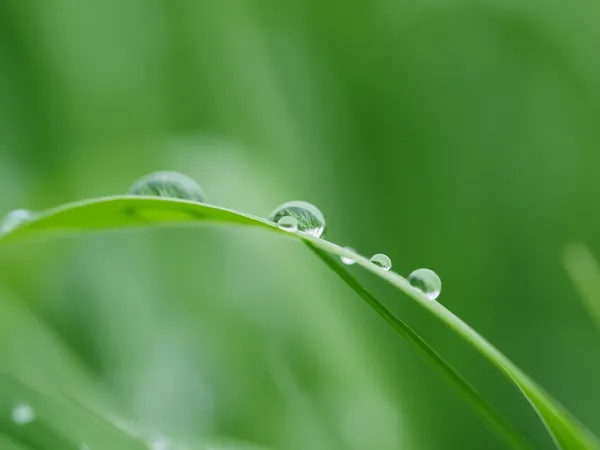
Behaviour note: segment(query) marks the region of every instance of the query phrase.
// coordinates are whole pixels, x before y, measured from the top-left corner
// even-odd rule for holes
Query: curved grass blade
[[[154,224],[177,224],[188,225],[200,222],[217,222],[245,225],[262,226],[277,229],[273,224],[265,220],[227,209],[183,200],[136,196],[114,196],[82,201],[69,204],[43,212],[34,219],[5,234],[0,236],[0,243],[19,240],[23,237],[37,237],[47,235],[75,235],[91,231],[120,229],[147,226]]]
[[[446,379],[474,410],[479,413],[499,438],[503,440],[513,449],[532,449],[531,444],[500,415],[481,395],[471,384],[467,381],[441,356],[432,348],[413,330],[360,284],[347,270],[341,267],[329,254],[307,242],[308,247],[326,264],[334,271],[382,318],[399,334],[403,337],[424,360],[445,379]]]
[[[275,232],[304,240],[327,252],[353,259],[359,265],[385,280],[410,297],[435,316],[466,341],[496,367],[523,392],[559,445],[565,449],[600,449],[600,442],[555,400],[497,349],[468,325],[439,303],[431,300],[411,286],[406,279],[393,272],[386,272],[363,257],[328,241],[303,233],[291,233],[280,230],[273,224],[261,218],[224,208],[181,200],[149,197],[117,196],[89,200],[66,205],[43,213],[34,220],[0,237],[0,244],[14,242],[34,236],[57,234],[77,234],[90,231],[123,228],[156,224],[191,224],[201,222],[215,222],[263,227]]]
[[[410,297],[434,315],[460,336],[496,367],[512,382],[519,388],[540,418],[559,448],[571,450],[600,450],[600,441],[576,419],[557,401],[489,342],[468,325],[441,304],[428,298],[410,285],[406,279],[393,272],[388,272],[373,264],[365,258],[327,241],[317,239],[307,234],[302,237],[324,250],[337,255],[351,258],[364,268],[390,283]]]

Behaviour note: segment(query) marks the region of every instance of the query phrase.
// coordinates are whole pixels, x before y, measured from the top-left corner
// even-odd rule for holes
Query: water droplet
[[[162,435],[158,435],[148,441],[148,445],[150,449],[151,450],[167,450],[171,449],[170,441],[169,440],[166,436]]]
[[[12,231],[25,223],[29,222],[34,218],[34,214],[30,211],[25,209],[15,209],[17,210],[10,211],[4,219],[0,223],[0,232],[5,233]]]
[[[426,295],[429,299],[433,300],[437,299],[440,294],[442,286],[441,280],[435,272],[428,269],[422,268],[414,271],[409,275],[408,280],[411,285]]]
[[[281,218],[285,216],[292,216],[297,220],[298,226],[298,230],[304,232],[308,233],[316,237],[320,237],[324,234],[326,226],[325,218],[324,217],[320,210],[313,205],[303,201],[292,201],[283,204],[274,210],[268,217],[273,222],[278,223]]]
[[[14,422],[19,425],[25,425],[34,421],[35,419],[35,412],[30,405],[25,403],[17,404],[13,409],[11,413],[11,417]]]
[[[348,265],[352,265],[356,263],[356,261],[352,258],[345,256],[341,256],[340,259],[343,264]],[[347,250],[351,252],[356,253],[356,251],[354,248],[350,247],[345,247],[345,250]]]
[[[198,183],[191,178],[178,172],[164,171],[152,173],[141,178],[135,182],[129,190],[129,194],[133,195],[165,197],[189,200],[199,202],[206,202],[206,197],[204,192]]]
[[[291,216],[282,216],[277,222],[277,226],[281,229],[285,231],[291,232],[295,232],[298,231],[298,221],[295,217]]]
[[[388,271],[391,269],[392,265],[391,259],[386,255],[384,254],[376,254],[371,257],[370,261],[374,264],[382,268],[386,271]]]
[[[91,450],[91,448],[85,443],[81,443],[79,447],[79,450]]]

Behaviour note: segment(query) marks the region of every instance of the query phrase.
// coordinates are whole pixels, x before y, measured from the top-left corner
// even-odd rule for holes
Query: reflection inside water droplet
[[[310,203],[302,201],[291,201],[279,206],[269,215],[268,219],[278,224],[281,217],[290,216],[297,220],[297,230],[308,233],[316,237],[320,237],[324,234],[326,226],[325,219],[323,215],[319,209]]]
[[[292,232],[296,232],[298,229],[298,222],[296,218],[291,216],[282,216],[277,222],[277,227],[285,231]]]
[[[387,255],[379,253],[381,254],[376,254],[371,257],[370,261],[374,264],[380,267],[386,271],[388,271],[392,268],[392,264],[391,260]]]
[[[14,422],[19,425],[24,425],[33,422],[35,419],[35,412],[33,408],[29,404],[25,403],[17,404],[13,409],[11,413],[11,417]]]
[[[136,181],[129,190],[129,194],[133,195],[148,196],[153,196],[182,199],[199,202],[206,202],[206,197],[204,192],[198,183],[191,178],[181,173],[168,171],[160,171],[145,176]]]

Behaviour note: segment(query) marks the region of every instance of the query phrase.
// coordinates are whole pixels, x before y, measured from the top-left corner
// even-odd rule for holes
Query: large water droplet
[[[25,209],[17,209],[8,213],[6,217],[0,222],[0,232],[5,233],[9,232],[30,221],[34,218],[34,214],[30,211]]]
[[[433,271],[425,268],[421,268],[414,271],[409,275],[408,280],[411,285],[426,295],[429,299],[433,300],[437,299],[441,292],[442,284],[441,280],[437,274]]]
[[[298,223],[298,230],[308,233],[316,237],[320,237],[324,234],[326,226],[325,218],[319,209],[312,204],[302,201],[290,201],[278,207],[269,215],[268,219],[276,223],[284,216],[290,216],[295,218]]]
[[[388,271],[391,269],[392,265],[391,259],[386,255],[384,254],[376,254],[371,257],[370,261],[374,264],[380,267],[386,271]]]
[[[129,190],[129,194],[133,195],[152,196],[175,198],[200,202],[206,202],[206,197],[204,192],[198,183],[191,178],[181,173],[168,171],[161,171],[152,173],[141,178],[135,182]]]
[[[24,425],[33,422],[35,419],[35,412],[29,404],[25,403],[22,403],[15,406],[11,412],[11,417],[14,422],[19,425]]]
[[[292,232],[296,232],[298,229],[298,222],[296,218],[292,216],[282,216],[277,222],[277,226],[281,229],[285,231]]]
[[[345,256],[341,256],[340,259],[343,264],[348,265],[352,265],[356,263],[356,261],[352,258]],[[345,250],[347,250],[353,253],[356,253],[356,250],[354,248],[350,247],[345,247]]]

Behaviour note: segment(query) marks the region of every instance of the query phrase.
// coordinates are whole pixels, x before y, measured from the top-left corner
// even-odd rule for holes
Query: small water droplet
[[[168,171],[158,171],[145,176],[136,181],[129,190],[129,195],[153,196],[173,198],[202,202],[206,202],[206,197],[203,190],[197,182],[191,178],[181,173]]]
[[[91,448],[85,443],[81,443],[79,447],[79,450],[91,450]]]
[[[409,284],[426,295],[429,299],[433,300],[437,299],[441,292],[442,286],[441,278],[433,271],[425,268],[414,270],[408,277]]]
[[[376,254],[371,257],[370,261],[374,264],[380,267],[386,271],[390,270],[392,266],[392,262],[391,260],[387,255],[383,254]]]
[[[326,228],[326,224],[324,216],[318,208],[311,204],[303,201],[293,201],[282,204],[269,215],[268,219],[278,224],[281,218],[285,216],[290,216],[296,219],[298,224],[297,230],[308,233],[316,237],[321,237],[324,233]]]
[[[340,259],[343,264],[348,265],[352,265],[356,263],[356,261],[352,258],[345,256],[341,256]],[[345,247],[345,250],[347,250],[351,252],[356,253],[356,251],[354,248],[350,247]]]
[[[298,231],[298,221],[295,217],[291,216],[282,216],[277,222],[277,224],[278,228],[282,229],[282,230],[290,232],[294,232]]]
[[[162,435],[158,435],[147,441],[150,450],[167,450],[171,449],[170,441],[169,440],[166,436]]]
[[[13,409],[11,413],[11,417],[14,422],[19,425],[25,425],[34,421],[35,419],[35,412],[29,404],[25,403],[17,404]]]
[[[34,217],[34,213],[28,210],[24,209],[16,209],[9,212],[5,218],[0,222],[0,232],[5,233],[12,231],[25,223],[31,221]]]

